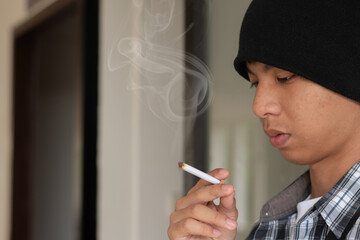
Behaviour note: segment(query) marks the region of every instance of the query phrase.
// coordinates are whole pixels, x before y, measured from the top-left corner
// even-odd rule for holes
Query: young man
[[[288,187],[264,205],[257,221],[247,239],[360,239],[360,64],[360,1],[310,0],[299,1],[279,0],[253,0],[244,18],[240,35],[239,51],[234,63],[236,70],[256,88],[253,110],[263,124],[264,130],[273,146],[279,149],[284,158],[296,164],[305,164],[309,166],[309,170]],[[235,202],[233,185],[212,185],[200,180],[194,188],[189,191],[188,195],[178,200],[174,212],[171,216],[168,234],[171,239],[236,239],[237,213]],[[229,172],[223,169],[211,171],[212,175],[222,180],[228,176]],[[212,201],[220,196],[220,206],[215,206]]]

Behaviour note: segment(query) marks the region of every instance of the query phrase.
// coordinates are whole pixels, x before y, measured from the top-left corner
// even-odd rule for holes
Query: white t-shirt
[[[298,221],[309,209],[313,207],[316,202],[322,198],[320,197],[312,199],[310,199],[310,195],[303,201],[298,203],[297,206],[297,220],[295,221]]]

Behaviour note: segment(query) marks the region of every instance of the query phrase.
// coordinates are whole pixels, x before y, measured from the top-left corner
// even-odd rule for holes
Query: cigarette
[[[183,162],[178,162],[178,167],[189,173],[207,181],[213,184],[225,184],[225,183],[219,180],[214,177],[210,176],[210,175],[203,172]]]

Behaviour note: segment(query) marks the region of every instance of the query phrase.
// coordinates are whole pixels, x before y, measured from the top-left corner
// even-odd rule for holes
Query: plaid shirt
[[[330,230],[339,239],[348,223],[360,206],[360,160],[337,182],[337,184],[297,221],[297,203],[304,200],[310,193],[311,188],[310,183],[310,177],[308,171],[301,176],[285,189],[264,205],[261,211],[260,218],[254,227],[247,239],[284,239],[288,240],[303,239],[317,239],[315,240],[325,239]],[[358,218],[345,239],[360,239],[360,218]]]

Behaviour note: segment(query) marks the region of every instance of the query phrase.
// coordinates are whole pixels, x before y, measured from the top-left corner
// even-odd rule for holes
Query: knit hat
[[[286,70],[315,82],[333,91],[360,102],[360,0],[304,0],[300,1],[286,0],[253,0],[246,13],[241,28],[238,54],[234,61],[235,68],[240,75],[249,80],[245,65],[245,61],[256,61]]]

